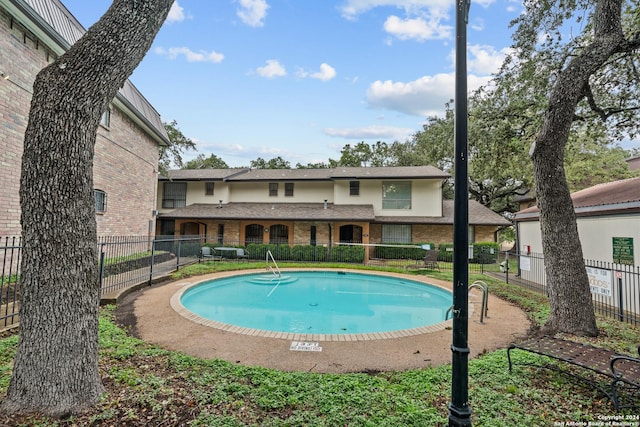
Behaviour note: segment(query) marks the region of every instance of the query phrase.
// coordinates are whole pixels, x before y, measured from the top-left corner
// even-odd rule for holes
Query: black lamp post
[[[453,317],[452,364],[452,397],[449,407],[449,426],[471,426],[471,411],[468,401],[468,357],[469,353],[468,340],[468,217],[468,137],[467,72],[466,49],[467,45],[466,30],[470,0],[457,0],[456,7],[456,66],[455,89],[455,131],[454,218],[454,226]]]

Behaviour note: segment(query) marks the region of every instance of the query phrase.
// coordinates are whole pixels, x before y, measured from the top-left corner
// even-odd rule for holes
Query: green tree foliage
[[[168,170],[172,168],[172,166],[176,168],[183,168],[183,160],[182,155],[185,151],[196,150],[196,145],[191,139],[186,137],[180,130],[176,121],[174,120],[169,123],[163,123],[170,142],[170,146],[164,146],[160,147],[159,166],[159,170],[160,174],[166,177]]]
[[[296,165],[296,169],[321,169],[330,168],[331,166],[327,163],[322,162],[318,162],[316,163],[308,163],[305,165],[298,163]]]
[[[280,155],[267,161],[259,156],[257,159],[251,161],[250,164],[251,168],[262,169],[290,169],[291,165],[289,161],[284,160]]]
[[[208,158],[203,154],[199,154],[197,157],[184,163],[182,169],[225,169],[229,168],[228,164],[219,157],[212,153]]]
[[[339,160],[330,159],[328,164],[332,167],[340,166],[347,167],[372,167],[393,166],[395,162],[391,157],[388,144],[384,142],[379,141],[370,145],[364,142],[360,142],[353,147],[349,144],[345,145],[341,151],[341,156]]]

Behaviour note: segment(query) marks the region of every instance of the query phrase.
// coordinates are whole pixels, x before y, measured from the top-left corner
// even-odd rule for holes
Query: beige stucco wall
[[[214,184],[214,190],[213,195],[206,195],[206,181],[191,181],[187,183],[187,198],[186,203],[187,205],[196,204],[218,204],[221,199],[223,203],[228,203],[230,196],[230,187],[229,183],[220,181],[212,181]],[[159,193],[159,205],[161,210],[162,198],[162,193]],[[160,188],[164,183],[162,182]]]
[[[640,215],[622,215],[603,217],[578,217],[577,223],[584,259],[613,262],[613,254],[612,237],[628,237],[633,238],[634,246],[635,264],[639,265],[640,261]],[[538,221],[518,222],[519,229],[520,249],[525,245],[531,245],[531,252],[542,253],[541,233]]]
[[[278,196],[269,196],[269,182],[236,182],[231,184],[230,202],[237,202],[266,203],[322,203],[326,199],[332,204],[332,182],[324,182],[288,181],[294,183],[294,189],[293,196],[285,196],[285,181],[278,181]]]
[[[383,183],[387,180],[360,180],[360,196],[349,196],[349,180],[340,180],[334,182],[334,198],[335,204],[362,204],[373,205],[375,216],[442,216],[442,203],[441,180],[411,180],[412,184],[412,204],[411,209],[383,209],[382,204],[382,189]],[[405,180],[388,180],[391,181],[407,181]]]

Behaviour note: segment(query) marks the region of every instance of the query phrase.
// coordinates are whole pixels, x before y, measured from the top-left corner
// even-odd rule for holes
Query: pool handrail
[[[282,277],[281,276],[281,272],[273,256],[272,252],[269,249],[266,254],[266,268],[272,272],[276,278]],[[274,269],[269,263],[269,257],[273,262],[274,267],[275,265],[275,271]]]

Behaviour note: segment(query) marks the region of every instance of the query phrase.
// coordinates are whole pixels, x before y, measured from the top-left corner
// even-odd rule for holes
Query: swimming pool
[[[414,329],[443,322],[447,311],[452,303],[452,293],[442,288],[408,279],[374,274],[367,274],[337,271],[295,271],[284,273],[279,279],[272,274],[244,274],[200,283],[181,292],[179,298],[180,305],[197,316],[217,323],[258,330],[298,334],[366,334]]]

